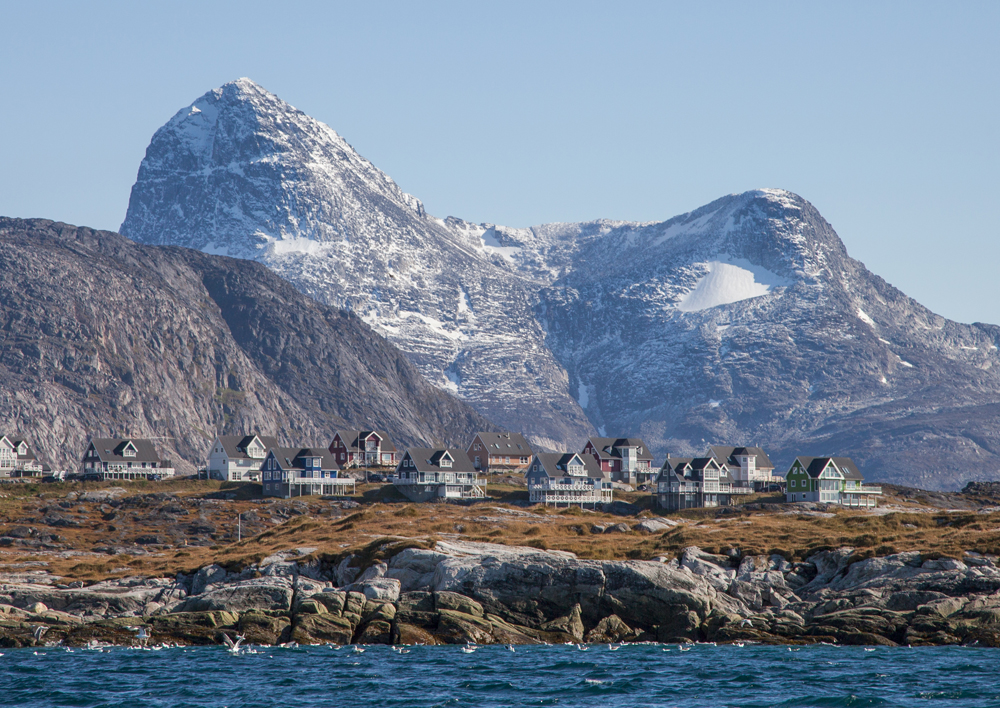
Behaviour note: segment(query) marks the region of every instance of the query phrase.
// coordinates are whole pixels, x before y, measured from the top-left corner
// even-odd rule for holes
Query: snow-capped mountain
[[[134,240],[150,244],[171,244],[261,261],[318,300],[351,310],[404,351],[430,381],[456,394],[500,426],[530,433],[534,440],[550,447],[576,447],[593,429],[569,391],[568,376],[544,344],[544,333],[533,313],[532,288],[509,266],[507,250],[481,237],[486,229],[454,219],[444,221],[425,214],[422,204],[358,154],[338,134],[245,78],[206,93],[156,132],[141,165],[121,232]]]
[[[806,200],[783,190],[759,190],[731,196],[662,223],[589,222],[518,229],[433,217],[328,127],[306,116],[245,78],[207,93],[156,132],[139,171],[121,233],[141,242],[180,245],[262,261],[316,299],[353,310],[405,352],[431,382],[455,392],[492,420],[551,447],[576,448],[594,428],[609,434],[641,434],[659,455],[701,453],[709,442],[766,445],[781,466],[797,454],[852,454],[870,477],[947,488],[969,478],[1000,477],[998,327],[954,323],[933,314],[851,259],[836,233]]]
[[[724,198],[658,225],[589,224],[561,232],[560,241],[578,244],[570,258],[574,268],[541,292],[537,310],[548,334],[547,342],[570,374],[574,392],[597,428],[641,433],[653,449],[678,453],[700,453],[711,440],[763,443],[785,464],[797,454],[851,454],[871,476],[929,487],[954,486],[966,479],[998,476],[1000,376],[997,326],[957,324],[929,311],[850,258],[839,237],[809,202],[782,190],[759,190]]]

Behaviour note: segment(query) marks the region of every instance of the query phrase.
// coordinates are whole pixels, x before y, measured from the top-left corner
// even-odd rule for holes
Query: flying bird
[[[36,625],[33,630],[33,636],[35,641],[39,642],[47,631],[49,630],[49,627],[44,625]]]
[[[223,637],[224,641],[227,646],[229,651],[234,654],[239,654],[241,645],[245,639],[245,635],[238,635],[235,643],[227,634],[223,633]]]

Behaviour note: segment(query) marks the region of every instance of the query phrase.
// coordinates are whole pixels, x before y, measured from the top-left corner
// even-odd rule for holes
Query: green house
[[[796,458],[786,474],[786,501],[791,502],[809,501],[840,504],[845,506],[869,508],[877,506],[877,499],[882,493],[881,488],[863,484],[863,475],[851,459],[847,457],[805,457],[801,456]]]

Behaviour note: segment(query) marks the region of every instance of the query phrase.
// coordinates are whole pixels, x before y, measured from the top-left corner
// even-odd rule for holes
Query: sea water
[[[480,647],[468,654],[456,646],[412,647],[402,654],[386,646],[370,646],[358,653],[350,647],[318,646],[287,648],[257,648],[258,653],[234,655],[221,647],[139,649],[0,649],[0,705],[27,708],[42,706],[214,707],[465,706],[599,706],[603,708],[659,706],[1000,706],[1000,650],[970,647],[903,648],[820,646],[799,647],[695,645],[685,652],[675,645],[626,645],[615,651],[604,645],[592,645],[583,650],[575,646]]]

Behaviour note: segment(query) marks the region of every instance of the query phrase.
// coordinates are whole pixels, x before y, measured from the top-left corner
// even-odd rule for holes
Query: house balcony
[[[529,501],[533,503],[553,504],[557,506],[561,504],[574,505],[609,503],[613,501],[613,489],[602,489],[589,486],[585,489],[576,489],[552,487],[546,488],[540,485],[533,485],[529,491]]]
[[[549,482],[545,482],[540,484],[533,484],[529,485],[529,491],[555,492],[572,491],[582,491],[593,492],[601,490],[599,486],[582,482],[567,483]]]
[[[867,485],[861,485],[857,487],[848,487],[841,490],[842,494],[858,494],[869,495],[873,494],[878,495],[882,495],[882,490],[881,486]]]

